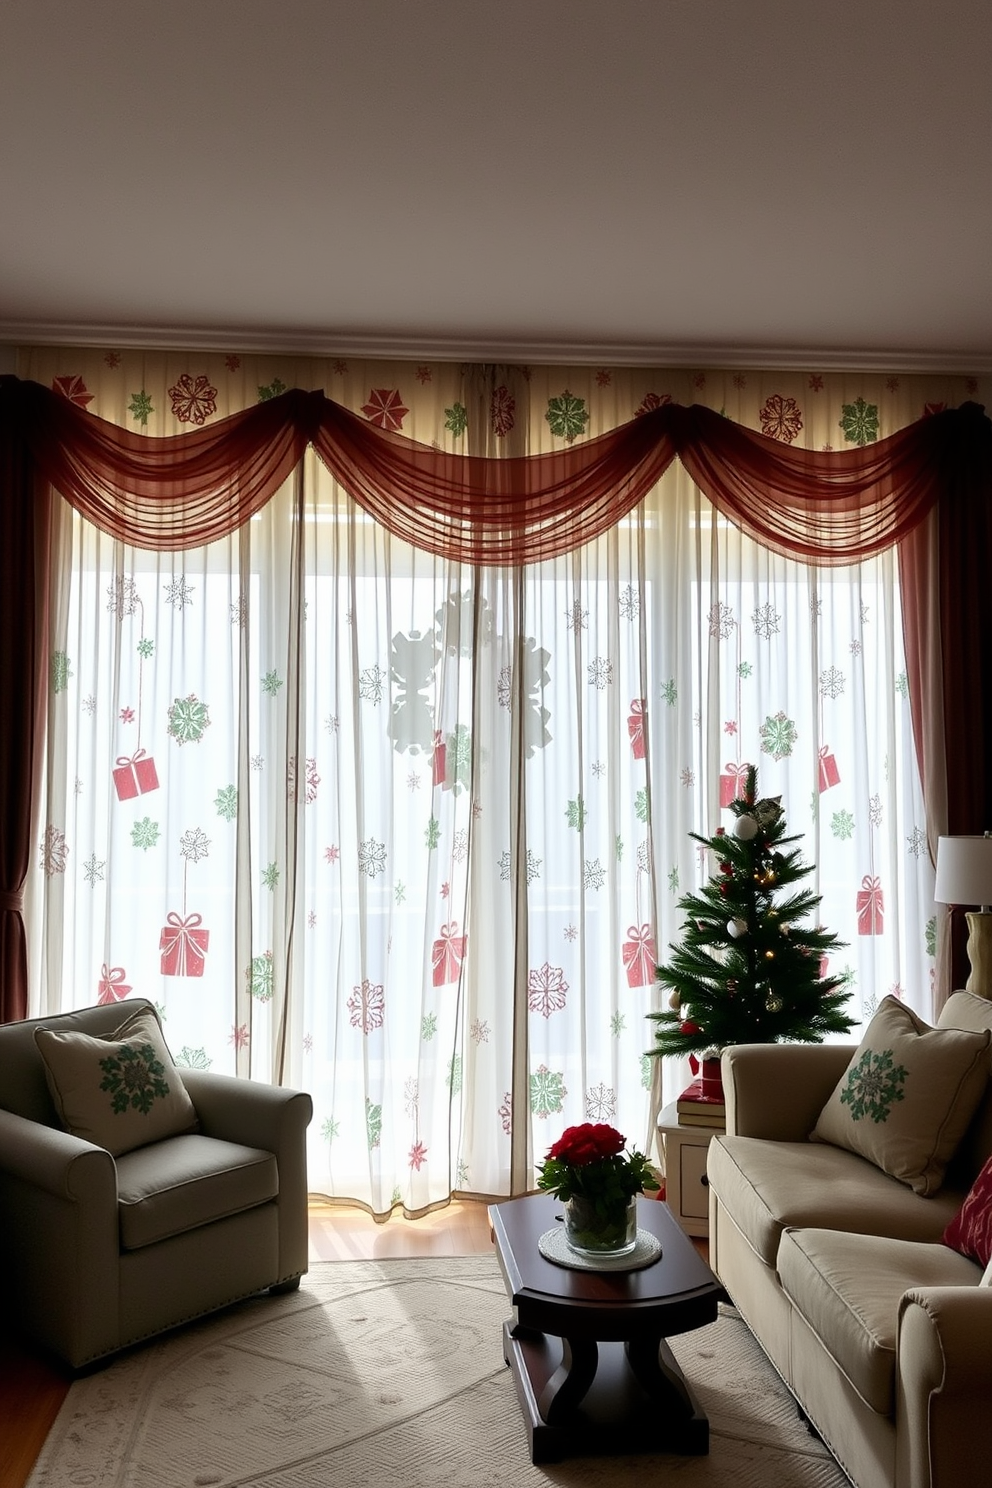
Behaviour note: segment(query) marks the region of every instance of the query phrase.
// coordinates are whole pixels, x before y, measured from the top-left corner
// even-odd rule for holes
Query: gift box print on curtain
[[[145,634],[144,606],[135,579],[121,576],[116,582],[111,601],[123,629],[125,620],[136,618],[137,624],[127,628],[138,631],[137,641],[133,641],[138,659],[137,668],[137,695],[135,706],[126,703],[120,710],[121,728],[135,727],[134,753],[117,757],[112,775],[119,801],[126,801],[158,789],[159,781],[154,760],[141,744],[142,735],[145,663],[154,653],[154,644]]]
[[[170,912],[160,935],[161,971],[163,976],[176,977],[202,977],[209,943],[209,930],[202,927],[202,916],[198,913],[187,913],[187,886],[189,866],[208,858],[210,844],[202,830],[195,828],[183,834],[180,840],[180,852],[184,860],[183,877],[183,900],[181,913]]]

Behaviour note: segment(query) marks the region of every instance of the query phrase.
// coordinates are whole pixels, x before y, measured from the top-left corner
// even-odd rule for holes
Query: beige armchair
[[[195,1109],[195,1127],[115,1156],[108,1150],[63,1129],[34,1034],[38,1028],[109,1038],[130,1012],[155,1009],[141,998],[0,1026],[0,1260],[6,1304],[13,1322],[25,1335],[77,1369],[142,1340],[262,1290],[283,1291],[297,1287],[308,1260],[306,1136],[313,1106],[308,1094],[187,1068],[178,1072]]]

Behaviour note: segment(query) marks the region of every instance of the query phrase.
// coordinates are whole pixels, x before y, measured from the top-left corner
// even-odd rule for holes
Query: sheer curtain
[[[758,765],[761,791],[778,795],[816,873],[823,922],[848,942],[842,958],[857,1017],[892,990],[929,1016],[935,928],[924,813],[913,747],[894,553],[849,568],[809,569],[759,547],[716,513],[677,465],[608,533],[567,555],[522,567],[469,566],[433,556],[388,534],[348,497],[310,451],[275,497],[235,535],[183,553],[149,553],[112,541],[60,504],[53,558],[51,667],[44,826],[30,888],[34,1013],[140,993],[158,1003],[178,1062],[305,1086],[314,1096],[309,1182],[316,1193],[417,1213],[457,1192],[504,1195],[533,1183],[533,1165],[568,1123],[603,1118],[649,1147],[657,1109],[686,1083],[687,1069],[648,1058],[654,965],[682,929],[677,899],[710,873],[688,833],[711,833],[746,761]],[[23,375],[89,398],[90,411],[148,433],[176,432],[175,387],[199,388],[204,420],[294,387],[318,386],[373,421],[461,453],[549,453],[663,402],[704,392],[688,374],[506,369],[237,362],[139,358],[38,350],[24,355]],[[799,421],[813,449],[842,436],[845,407],[879,408],[839,385]],[[705,394],[716,408],[765,427],[734,378],[711,375]],[[789,433],[786,380],[754,380],[749,396]]]

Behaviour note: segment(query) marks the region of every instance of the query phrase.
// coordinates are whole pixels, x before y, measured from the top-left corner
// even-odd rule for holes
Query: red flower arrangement
[[[538,1169],[538,1187],[565,1202],[576,1196],[588,1199],[598,1206],[606,1207],[621,1198],[626,1200],[645,1190],[656,1190],[659,1186],[644,1154],[634,1149],[626,1153],[626,1137],[609,1125],[602,1123],[588,1123],[566,1129],[559,1140],[551,1146],[544,1162]]]

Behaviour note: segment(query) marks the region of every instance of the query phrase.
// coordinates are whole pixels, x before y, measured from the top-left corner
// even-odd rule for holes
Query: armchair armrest
[[[184,1069],[181,1073],[205,1135],[270,1151],[276,1155],[279,1180],[279,1281],[292,1282],[307,1270],[309,1250],[306,1133],[313,1111],[311,1096],[307,1093],[240,1078]]]
[[[0,1109],[0,1261],[10,1313],[31,1336],[77,1366],[113,1347],[119,1335],[119,1232],[116,1164],[108,1151],[61,1131]]]
[[[806,1141],[828,1099],[850,1062],[855,1045],[741,1044],[724,1049],[720,1063],[727,1110],[726,1130],[728,1134],[788,1141]]]
[[[109,1152],[68,1132],[28,1120],[14,1113],[0,1109],[0,1173],[20,1179],[59,1198],[80,1202],[90,1201],[102,1197],[117,1205],[116,1166]]]
[[[986,1406],[992,1397],[992,1287],[976,1286],[915,1288],[906,1292],[900,1302],[896,1364],[897,1488],[958,1488],[961,1483],[986,1479],[992,1454],[992,1418]]]
[[[309,1094],[251,1080],[183,1068],[181,1072],[184,1084],[196,1109],[203,1133],[209,1136],[277,1152],[286,1141],[294,1142],[304,1133],[312,1117],[312,1102]]]

